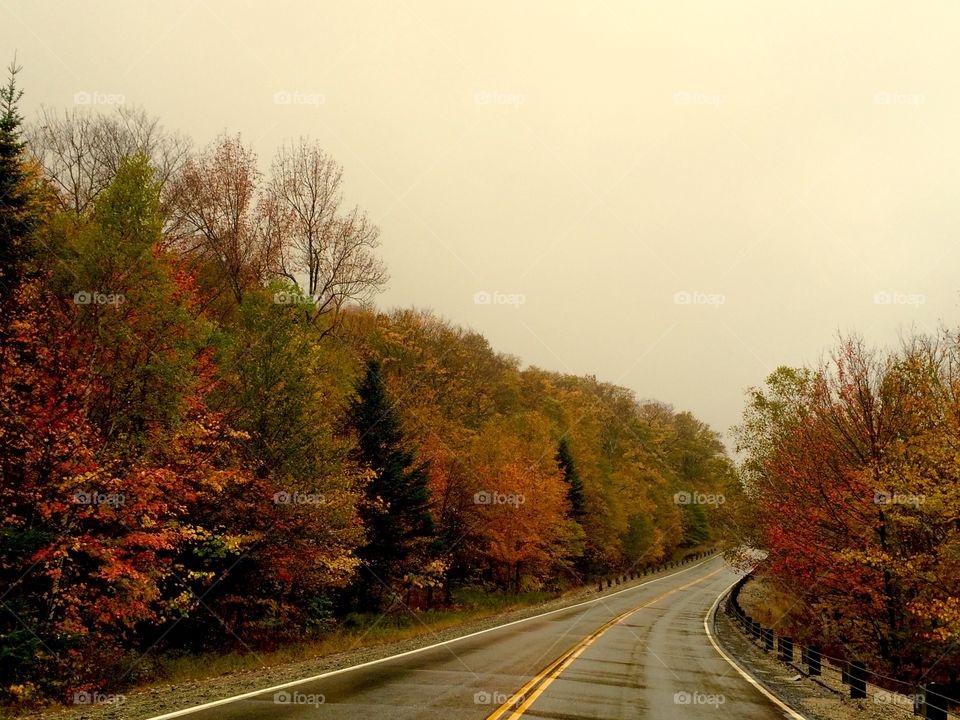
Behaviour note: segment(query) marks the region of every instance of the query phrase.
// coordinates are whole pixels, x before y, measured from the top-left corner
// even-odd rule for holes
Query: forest
[[[648,567],[717,538],[722,503],[738,493],[736,472],[717,433],[692,415],[596,378],[547,371],[495,350],[483,336],[425,309],[378,309],[373,301],[390,279],[377,251],[382,239],[375,219],[347,203],[342,166],[308,138],[291,141],[265,163],[241,136],[225,134],[200,149],[140,108],[45,110],[33,121],[22,118],[14,67],[0,95],[0,492],[4,515],[0,539],[0,696],[8,704],[68,698],[78,691],[118,690],[154,678],[162,655],[259,650],[326,634],[357,612],[377,616],[452,607],[463,587],[505,594],[576,587],[608,574]],[[956,600],[915,584],[893,599],[898,613],[920,600],[927,623],[942,620],[936,643],[956,632]],[[899,548],[927,542],[930,564],[942,548],[899,507],[890,510],[888,559]],[[896,467],[908,467],[926,453],[937,426],[911,444],[870,448]],[[879,557],[879,547],[838,548],[856,568]],[[795,542],[807,547],[835,528],[817,523],[798,529]],[[900,369],[897,381],[927,380],[928,366]],[[865,577],[863,602],[890,602]],[[945,507],[932,486],[923,512]],[[861,441],[854,447],[830,446],[851,464]],[[939,402],[941,386],[930,385],[925,403]],[[902,422],[924,410],[914,406],[894,415]],[[785,565],[800,579],[804,566]],[[801,519],[782,512],[783,524]]]

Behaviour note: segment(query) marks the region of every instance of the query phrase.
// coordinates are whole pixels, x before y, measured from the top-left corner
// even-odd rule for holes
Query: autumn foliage
[[[796,599],[792,614],[796,634],[829,645],[835,655],[864,659],[876,670],[902,680],[956,682],[960,661],[958,620],[960,525],[958,494],[960,431],[960,336],[945,331],[939,338],[909,338],[898,352],[869,351],[859,340],[844,340],[828,361],[813,369],[782,368],[768,378],[766,388],[754,390],[738,436],[744,458],[745,503],[740,509],[743,542],[768,553],[762,568]]]
[[[628,390],[591,379],[520,367],[518,360],[495,352],[483,337],[419,310],[381,312],[359,305],[382,285],[386,273],[373,253],[379,232],[359,209],[341,209],[340,168],[305,140],[280,152],[269,180],[260,179],[251,149],[227,136],[194,156],[142,114],[125,115],[123,123],[81,114],[58,116],[23,140],[15,84],[4,89],[0,134],[0,238],[3,261],[0,333],[0,497],[4,519],[0,537],[0,692],[5,700],[68,699],[77,691],[120,689],[157,673],[157,658],[173,653],[263,649],[324,634],[353,610],[405,613],[456,603],[457,588],[474,585],[494,592],[561,589],[655,563],[713,536],[709,512],[674,502],[678,491],[718,491],[732,471],[715,433],[688,414],[636,400]],[[57,138],[85,135],[100,158],[70,158]],[[944,619],[956,608],[930,605]]]

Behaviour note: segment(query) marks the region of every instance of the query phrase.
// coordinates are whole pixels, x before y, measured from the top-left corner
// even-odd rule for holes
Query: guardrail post
[[[850,662],[848,674],[850,679],[850,699],[863,699],[867,697],[866,687],[867,673],[865,666],[862,662],[856,660]]]
[[[786,662],[792,662],[794,658],[793,649],[793,643],[792,638],[786,637],[779,637],[779,659]]]
[[[821,658],[821,652],[816,646],[804,647],[805,656],[805,660],[808,670],[808,674],[811,676],[820,676],[822,671]]]
[[[767,651],[773,650],[774,644],[774,630],[766,627],[763,631],[764,648],[764,652],[769,652]]]
[[[924,717],[928,720],[947,720],[948,716],[947,711],[948,702],[946,697],[940,692],[941,686],[936,683],[929,683],[926,688],[923,694],[925,714]]]
[[[762,625],[758,622],[754,621],[752,629],[752,632],[754,639],[759,641],[761,639]]]

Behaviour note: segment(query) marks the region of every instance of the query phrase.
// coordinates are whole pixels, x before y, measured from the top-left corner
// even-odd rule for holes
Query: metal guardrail
[[[941,686],[933,682],[919,686],[870,671],[860,659],[838,658],[823,654],[820,647],[812,645],[800,646],[800,662],[806,670],[794,663],[796,647],[793,638],[776,632],[775,628],[764,627],[744,611],[739,602],[739,593],[752,576],[750,572],[735,584],[728,595],[724,607],[725,612],[740,626],[748,639],[757,644],[766,652],[774,651],[776,646],[777,659],[810,678],[821,677],[826,670],[838,673],[843,684],[848,686],[850,699],[867,699],[871,692],[875,703],[911,709],[913,715],[933,720],[946,720],[960,717],[948,708],[958,705],[958,699],[945,695]],[[888,689],[892,685],[898,685],[914,692],[900,693]]]
[[[715,548],[709,549],[688,554],[679,559],[662,563],[658,565],[646,567],[626,572],[621,575],[601,577],[597,582],[597,592],[604,591],[604,583],[607,589],[649,575],[653,575],[668,569],[676,568],[694,561],[710,557],[719,551]]]

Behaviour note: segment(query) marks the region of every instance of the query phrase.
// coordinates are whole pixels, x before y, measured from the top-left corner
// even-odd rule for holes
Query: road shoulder
[[[829,687],[832,683],[812,680],[793,666],[777,660],[774,652],[765,653],[760,647],[749,639],[723,610],[725,600],[721,600],[714,619],[713,632],[720,647],[743,669],[768,691],[809,720],[895,720],[901,717],[905,720],[912,717],[912,712],[887,704],[880,704],[872,700],[852,700],[843,693],[843,686]]]

